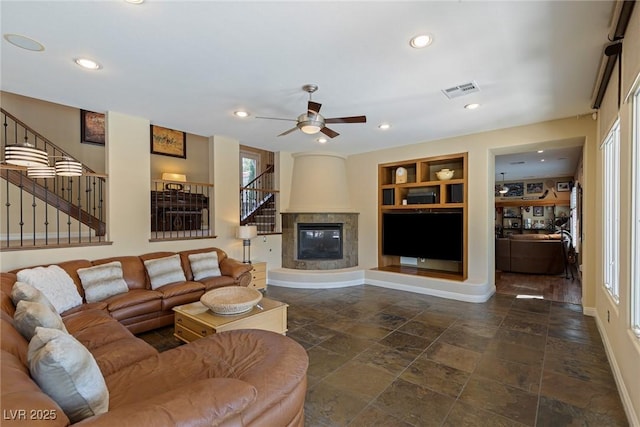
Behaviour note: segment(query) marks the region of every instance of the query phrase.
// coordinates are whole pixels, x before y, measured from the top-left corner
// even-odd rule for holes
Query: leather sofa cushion
[[[156,349],[142,340],[134,337],[129,334],[129,336],[94,348],[91,352],[97,363],[103,376],[107,376],[147,358],[155,356],[158,353]]]
[[[201,283],[190,281],[185,281],[183,282],[179,282],[166,285],[156,289],[156,293],[157,292],[161,293],[163,298],[169,298],[175,296],[191,293],[202,291],[205,289],[204,285]]]
[[[155,395],[143,401],[130,404],[112,404],[108,413],[92,418],[91,425],[95,427],[109,427],[116,426],[123,427],[191,425],[205,426],[240,425],[235,420],[238,414],[253,403],[256,398],[256,390],[251,385],[237,379],[221,378],[211,378],[191,382],[190,384],[163,392],[157,391]],[[275,426],[277,424],[262,424]]]
[[[5,312],[0,312],[0,348],[5,351],[15,356],[26,366],[27,364],[27,355],[28,341],[17,331],[13,325],[13,319]]]
[[[126,319],[134,318],[140,316],[149,314],[156,316],[161,312],[162,302],[161,298],[156,300],[148,301],[136,304],[121,308],[110,312],[111,316],[117,320],[122,322]]]
[[[31,377],[27,368],[20,360],[13,355],[3,350],[0,353],[0,376],[2,380],[0,384],[2,388],[2,409],[5,414],[15,411],[22,410],[29,414],[31,410],[48,411],[56,414],[56,418],[52,420],[28,420],[28,427],[67,427],[70,423],[68,418],[62,410],[48,395],[44,393]]]
[[[133,289],[125,294],[116,295],[105,300],[109,312],[113,312],[125,308],[135,306],[142,303],[152,301],[158,301],[162,298],[162,294],[157,291],[137,289]]]
[[[212,277],[200,280],[201,283],[206,287],[206,291],[225,286],[230,286],[235,284],[233,277],[227,276],[220,276],[218,277]]]
[[[63,316],[63,320],[67,329],[70,334],[74,335],[83,330],[104,324],[112,324],[113,320],[107,312],[103,310],[93,309],[94,310],[88,309],[86,310],[78,311],[71,314],[66,314]]]

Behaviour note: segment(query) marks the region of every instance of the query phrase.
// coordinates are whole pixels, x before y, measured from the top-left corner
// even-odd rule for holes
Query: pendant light
[[[505,186],[504,181],[504,177],[505,173],[503,172],[501,173],[502,177],[502,186],[500,190],[499,189],[499,193],[503,195],[507,193],[509,190],[509,188]]]
[[[5,161],[7,164],[30,167],[31,166],[48,166],[48,156],[46,151],[39,149],[28,143],[23,144],[7,145],[5,147]]]

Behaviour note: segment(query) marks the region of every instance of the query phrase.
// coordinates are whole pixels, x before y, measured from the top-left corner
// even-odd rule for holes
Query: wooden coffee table
[[[184,305],[174,307],[175,317],[174,324],[175,328],[174,333],[175,337],[185,342],[190,342],[200,338],[220,332],[237,329],[259,329],[271,331],[286,335],[287,327],[287,304],[264,297],[253,309],[247,312],[235,315],[219,315],[212,312],[199,301]]]

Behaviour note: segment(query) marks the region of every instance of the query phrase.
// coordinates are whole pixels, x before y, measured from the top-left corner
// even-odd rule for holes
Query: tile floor
[[[497,294],[484,304],[466,303],[366,285],[328,290],[303,290],[270,286],[265,295],[288,303],[289,336],[304,346],[309,353],[308,390],[305,408],[306,426],[483,426],[624,426],[628,424],[594,319],[582,315],[581,306],[536,299],[518,299],[514,296]],[[145,339],[162,348],[169,348],[177,343],[171,342],[170,329],[145,334]]]

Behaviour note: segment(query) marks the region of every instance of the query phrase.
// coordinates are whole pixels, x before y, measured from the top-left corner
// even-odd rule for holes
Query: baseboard
[[[611,368],[623,406],[629,422],[630,426],[640,426],[640,419],[636,413],[629,395],[622,375],[616,361],[615,357],[611,357],[614,353],[611,348],[609,341],[602,323],[595,308],[584,308],[583,310],[584,314],[594,317],[602,340],[604,345],[606,354]]]

